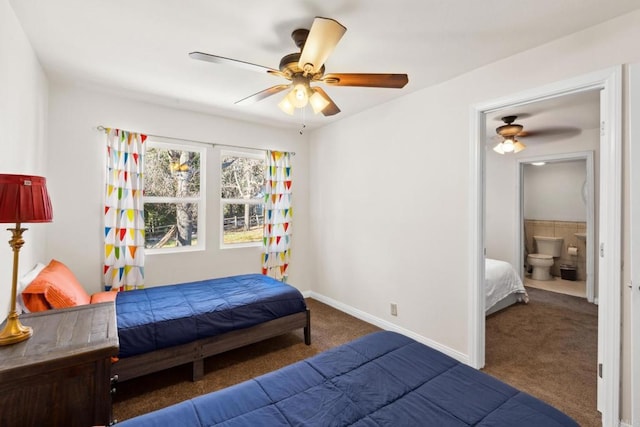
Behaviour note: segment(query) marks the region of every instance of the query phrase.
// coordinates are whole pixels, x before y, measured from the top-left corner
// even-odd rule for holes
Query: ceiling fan
[[[338,73],[325,74],[324,64],[346,31],[346,27],[331,18],[316,17],[310,29],[297,29],[292,32],[291,36],[300,52],[285,55],[280,61],[279,70],[243,61],[200,52],[192,52],[188,55],[194,59],[221,64],[228,64],[285,78],[291,83],[276,85],[239,100],[234,104],[243,105],[250,104],[286,90],[291,89],[278,105],[286,113],[293,114],[296,108],[303,108],[310,103],[315,114],[321,112],[325,116],[333,116],[341,111],[321,87],[311,85],[311,83],[322,83],[332,86],[346,86],[392,88],[403,88],[408,82],[408,76],[404,74]]]
[[[573,137],[581,133],[581,129],[577,127],[567,126],[553,126],[542,129],[530,130],[525,130],[522,125],[514,122],[519,118],[530,117],[530,114],[523,113],[520,115],[509,115],[501,118],[504,124],[496,128],[497,137],[495,136],[499,141],[493,148],[498,154],[513,153],[517,153],[525,149],[526,145],[520,141],[520,138],[545,138],[552,141]]]
[[[509,152],[517,153],[525,149],[527,146],[515,138],[518,136],[524,136],[523,126],[513,122],[517,119],[516,115],[502,117],[501,119],[505,124],[496,128],[496,132],[503,139],[492,149],[500,154],[511,153]]]

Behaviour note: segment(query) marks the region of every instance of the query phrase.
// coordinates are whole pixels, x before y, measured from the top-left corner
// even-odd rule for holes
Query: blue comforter
[[[238,329],[247,328],[270,320],[307,310],[303,296],[296,288],[266,276],[258,274],[249,274],[180,284],[163,286],[118,293],[115,303],[120,348],[118,357],[127,357],[185,343]]]
[[[356,426],[360,427],[371,426],[471,426],[538,427],[579,426],[572,419],[545,403],[494,378],[459,362],[433,349],[397,333],[385,331],[375,333],[305,360],[246,382],[119,423],[123,427],[151,427],[174,426],[194,427],[215,426]]]

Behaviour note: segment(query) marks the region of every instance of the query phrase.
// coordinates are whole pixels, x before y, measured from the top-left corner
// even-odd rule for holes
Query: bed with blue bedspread
[[[111,368],[120,381],[186,363],[192,363],[194,380],[203,375],[203,358],[300,328],[304,329],[305,342],[310,345],[310,316],[302,294],[294,287],[262,274],[248,274],[180,284],[154,287],[119,293],[115,299],[119,344],[119,359]]]
[[[193,427],[216,426],[358,426],[461,426],[550,427],[579,426],[574,420],[551,406],[492,377],[405,336],[392,332],[384,331],[374,333],[292,365],[234,386],[208,394],[119,423],[123,427],[153,427],[174,426]]]

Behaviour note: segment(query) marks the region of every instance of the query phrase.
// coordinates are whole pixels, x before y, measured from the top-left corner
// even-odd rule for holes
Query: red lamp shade
[[[36,176],[0,174],[0,223],[26,223],[51,222],[53,218],[53,214],[51,202],[47,190],[45,177]]]

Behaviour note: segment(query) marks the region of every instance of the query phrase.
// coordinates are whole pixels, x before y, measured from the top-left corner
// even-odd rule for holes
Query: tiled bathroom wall
[[[554,259],[554,264],[551,270],[552,275],[556,276],[560,276],[560,264],[567,264],[575,266],[578,280],[586,280],[586,238],[577,237],[575,233],[586,233],[587,228],[585,222],[541,220],[529,220],[525,219],[524,224],[525,228],[526,246],[527,253],[536,253],[533,235],[555,237],[563,237],[563,242],[562,253],[560,259]],[[577,247],[577,256],[569,255],[567,249],[572,246]]]

